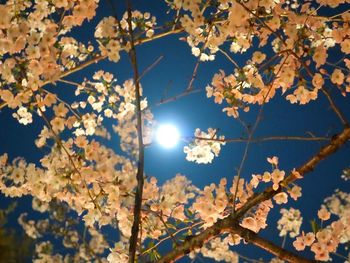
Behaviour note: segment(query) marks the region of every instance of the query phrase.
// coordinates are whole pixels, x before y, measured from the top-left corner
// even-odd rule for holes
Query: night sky
[[[204,131],[210,127],[218,129],[218,134],[230,138],[246,137],[244,129],[238,121],[222,112],[223,105],[214,104],[213,98],[206,98],[205,86],[210,83],[213,75],[221,69],[228,73],[232,73],[232,64],[224,57],[218,53],[215,62],[201,62],[192,88],[200,90],[172,102],[156,106],[163,99],[182,93],[187,87],[197,60],[191,53],[191,49],[185,41],[178,40],[185,34],[177,34],[147,43],[137,47],[139,67],[141,72],[161,56],[164,58],[149,72],[142,78],[141,83],[157,122],[162,123],[171,123],[177,126],[184,137],[191,137],[197,127]],[[342,130],[342,126],[323,95],[319,92],[319,99],[303,106],[289,103],[278,91],[274,99],[264,106],[261,120],[253,137],[278,136],[307,136],[311,133],[316,136],[334,136]],[[236,174],[245,148],[245,143],[227,143],[222,149],[220,156],[210,164],[200,165],[186,161],[183,151],[184,142],[180,142],[175,148],[166,149],[154,143],[145,150],[145,175],[156,177],[161,184],[179,173],[184,174],[197,186],[201,188],[211,183],[217,183],[225,176],[229,183]],[[314,171],[298,182],[302,189],[303,196],[297,202],[290,200],[286,206],[300,209],[304,218],[301,230],[312,231],[309,221],[317,217],[317,211],[325,198],[331,195],[337,189],[349,191],[349,182],[341,179],[342,170],[350,165],[350,149],[348,143],[336,153],[325,160]],[[252,173],[256,174],[271,170],[271,165],[266,161],[266,157],[279,156],[279,168],[287,171],[299,166],[316,153],[325,142],[277,141],[266,142],[252,143],[242,173],[243,178],[250,179]],[[25,157],[27,161],[37,163],[43,154],[42,150],[35,147],[34,141],[43,123],[36,115],[33,125],[22,126],[12,116],[12,111],[6,108],[0,113],[0,154],[7,152],[10,159],[20,156]],[[85,70],[72,75],[67,78],[81,83],[85,76],[89,77],[99,69],[113,73],[120,84],[134,75],[128,58],[124,52],[118,64],[104,61],[89,67]],[[96,18],[79,29],[75,29],[71,34],[78,34],[81,41],[86,43],[93,36],[94,28],[103,16],[114,15],[108,1],[101,1]],[[159,26],[172,17],[164,15],[167,6],[161,1],[152,0],[144,1],[133,1],[133,8],[156,15]],[[262,236],[278,244],[282,244],[282,238],[278,237],[277,223],[280,207],[276,205],[269,216],[267,229],[260,232]],[[331,88],[331,93],[336,103],[348,119],[350,119],[349,95],[345,97],[341,96],[337,90]],[[262,257],[266,260],[272,258],[262,250],[249,245],[245,246],[239,245],[238,250],[242,255]],[[252,105],[249,113],[240,112],[240,117],[247,125],[253,125],[260,109],[259,105]],[[68,99],[74,92],[74,87],[60,83],[55,86],[48,86],[50,90],[58,92]],[[19,213],[29,210],[30,198],[21,199],[17,210],[12,216],[11,226],[20,227],[14,222]],[[117,150],[119,141],[116,136],[109,141],[103,141],[106,145]],[[1,196],[1,208],[6,207],[12,200]],[[246,55],[237,55],[237,61],[244,66]],[[291,239],[287,238],[286,248],[292,250]],[[120,16],[125,5],[120,5],[118,11]],[[171,248],[166,246],[161,249],[162,254]],[[337,53],[330,59],[337,61]],[[304,254],[310,258],[313,254],[308,252]],[[336,257],[333,262],[343,262]],[[191,262],[185,258],[179,262]],[[212,262],[205,258],[201,259],[206,262]],[[111,128],[111,123],[105,126]]]

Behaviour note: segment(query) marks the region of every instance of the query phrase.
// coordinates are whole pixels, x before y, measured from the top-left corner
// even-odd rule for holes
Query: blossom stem
[[[236,252],[240,258],[241,258],[249,262],[256,263],[263,263],[263,262],[262,260],[258,260],[250,258],[246,256],[244,256]]]
[[[283,240],[281,246],[283,249],[285,246],[286,241],[287,237],[287,232],[286,234],[283,238]]]

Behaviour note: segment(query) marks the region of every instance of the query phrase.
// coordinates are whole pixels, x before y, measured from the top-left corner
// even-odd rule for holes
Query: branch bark
[[[160,263],[164,262],[173,262],[194,250],[196,248],[200,248],[209,240],[221,234],[234,231],[238,231],[236,227],[240,219],[252,208],[260,203],[269,199],[281,191],[281,190],[274,191],[271,186],[264,191],[254,195],[239,209],[225,218],[217,221],[213,226],[209,227],[202,232],[178,246],[159,260]],[[314,170],[315,167],[324,159],[335,152],[350,139],[350,128],[345,128],[339,135],[334,136],[330,143],[320,149],[320,151],[312,157],[301,166],[297,170],[302,176]],[[280,257],[285,252],[280,248],[277,249],[265,246],[256,238],[250,239],[250,242]],[[285,186],[291,183],[297,179],[294,173],[290,173],[281,184]],[[292,262],[303,262],[301,261],[291,261]],[[243,236],[247,234],[241,233]]]
[[[197,248],[201,247],[208,241],[214,237],[221,234],[226,233],[236,234],[242,237],[248,242],[253,244],[263,249],[280,258],[289,262],[301,263],[305,263],[316,262],[316,261],[306,259],[295,254],[285,249],[281,248],[270,241],[266,240],[262,238],[252,231],[242,227],[232,220],[233,219],[229,217],[219,221],[211,227],[208,228],[199,234],[188,241],[184,242],[183,245],[175,247],[171,252],[158,261],[158,263],[164,263],[173,262]]]
[[[137,133],[139,150],[138,155],[138,166],[136,178],[137,180],[137,184],[135,196],[134,209],[134,217],[129,245],[129,262],[134,263],[137,246],[138,235],[139,231],[142,200],[144,180],[143,174],[144,172],[144,148],[142,134],[142,120],[141,111],[140,78],[137,63],[137,59],[134,39],[132,25],[131,21],[132,15],[130,2],[128,0],[128,21],[129,33],[131,48],[129,54],[134,73],[136,104],[137,131]]]
[[[236,234],[240,236],[245,239],[248,243],[251,243],[267,251],[281,259],[290,262],[302,263],[311,262],[316,262],[316,261],[303,258],[287,250],[282,248],[270,241],[264,239],[252,231],[244,228],[238,225],[235,225],[231,231],[232,234]]]

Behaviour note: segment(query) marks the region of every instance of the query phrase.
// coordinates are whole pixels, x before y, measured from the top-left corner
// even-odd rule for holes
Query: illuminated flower
[[[330,219],[330,215],[331,215],[327,210],[326,208],[322,207],[318,212],[318,216],[321,220],[325,221],[329,219]]]
[[[284,192],[283,192],[276,194],[273,198],[276,202],[278,204],[282,204],[287,203],[288,199],[288,195]]]
[[[279,211],[282,215],[282,217],[278,220],[277,225],[278,223],[277,229],[280,230],[279,236],[286,236],[289,232],[289,237],[293,238],[300,234],[300,228],[302,223],[302,219],[301,215],[300,210],[292,208],[288,209],[283,208]],[[301,249],[303,245],[303,242],[298,242],[297,245],[299,245]]]
[[[331,76],[331,80],[334,84],[341,85],[343,84],[344,80],[344,75],[340,69],[335,69],[332,74]]]

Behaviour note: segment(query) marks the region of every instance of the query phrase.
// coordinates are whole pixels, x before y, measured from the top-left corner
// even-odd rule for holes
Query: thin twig
[[[200,62],[201,62],[200,59],[201,58],[198,58],[195,65],[191,78],[187,87],[186,90],[188,92],[192,91],[193,87],[193,83],[196,77]]]
[[[338,16],[342,16],[341,15],[349,13],[350,10],[348,9],[338,14],[334,15],[330,17],[327,18],[332,19]]]
[[[203,53],[209,38],[210,34],[211,31],[213,27],[210,27],[208,34],[205,39],[202,47],[201,47],[199,55],[194,68],[191,78],[186,89],[186,91],[191,91],[193,88],[193,84],[196,78],[200,63],[201,63],[201,56]]]
[[[258,126],[262,116],[264,106],[266,102],[266,100],[273,87],[273,84],[281,70],[283,66],[287,60],[289,56],[290,55],[287,55],[284,60],[276,74],[276,77],[271,81],[269,90],[268,90],[260,108],[256,119],[252,129],[248,134],[248,138],[244,152],[239,168],[237,172],[237,182],[233,198],[233,213],[235,213],[236,203],[237,194],[238,192],[239,182],[241,175],[242,170],[247,157],[250,144],[254,134]]]
[[[240,67],[237,62],[232,59],[227,52],[220,48],[218,50],[233,64],[238,68],[240,68]]]
[[[81,84],[73,81],[67,80],[61,78],[56,81],[64,83],[79,87],[80,85],[81,87]]]
[[[61,99],[55,94],[54,94],[47,90],[43,88],[42,87],[42,91],[48,94],[50,94],[55,95],[56,99],[65,105],[78,120],[80,120],[83,118],[74,110],[73,110],[69,103],[68,103]]]
[[[260,260],[253,259],[246,256],[243,256],[243,255],[236,252],[234,253],[238,254],[239,257],[250,262],[255,263],[264,263],[264,261]]]
[[[331,252],[331,254],[333,254],[343,259],[348,260],[349,258],[345,256],[335,252]]]
[[[286,234],[283,239],[282,241],[281,248],[284,248],[285,246],[286,240],[287,238],[287,234]]]
[[[169,228],[168,228],[167,224],[164,220],[163,218],[162,211],[160,215],[158,213],[157,215],[160,220],[164,226],[165,228],[165,230],[167,233],[171,238],[174,244],[178,245],[178,243],[174,234],[170,232]]]
[[[156,102],[156,106],[160,106],[160,105],[175,101],[182,97],[192,94],[197,93],[201,91],[200,89],[194,89],[190,90],[186,90],[183,92],[177,95],[175,95],[175,96],[160,100],[157,104]]]
[[[346,119],[344,115],[335,104],[329,92],[324,88],[321,89],[321,90],[326,97],[329,102],[331,107],[338,117],[344,126],[349,126],[349,124]]]
[[[292,136],[271,136],[267,137],[259,137],[250,139],[251,143],[257,143],[267,141],[282,141],[286,140],[295,141],[329,141],[332,139],[329,137],[312,137]],[[248,142],[249,138],[224,138],[226,139],[214,138],[195,137],[191,137],[186,139],[195,139],[209,141],[213,141],[230,143],[239,142]]]
[[[159,63],[164,57],[162,54],[160,57],[149,66],[140,74],[139,81],[151,70],[157,65],[159,64]]]

